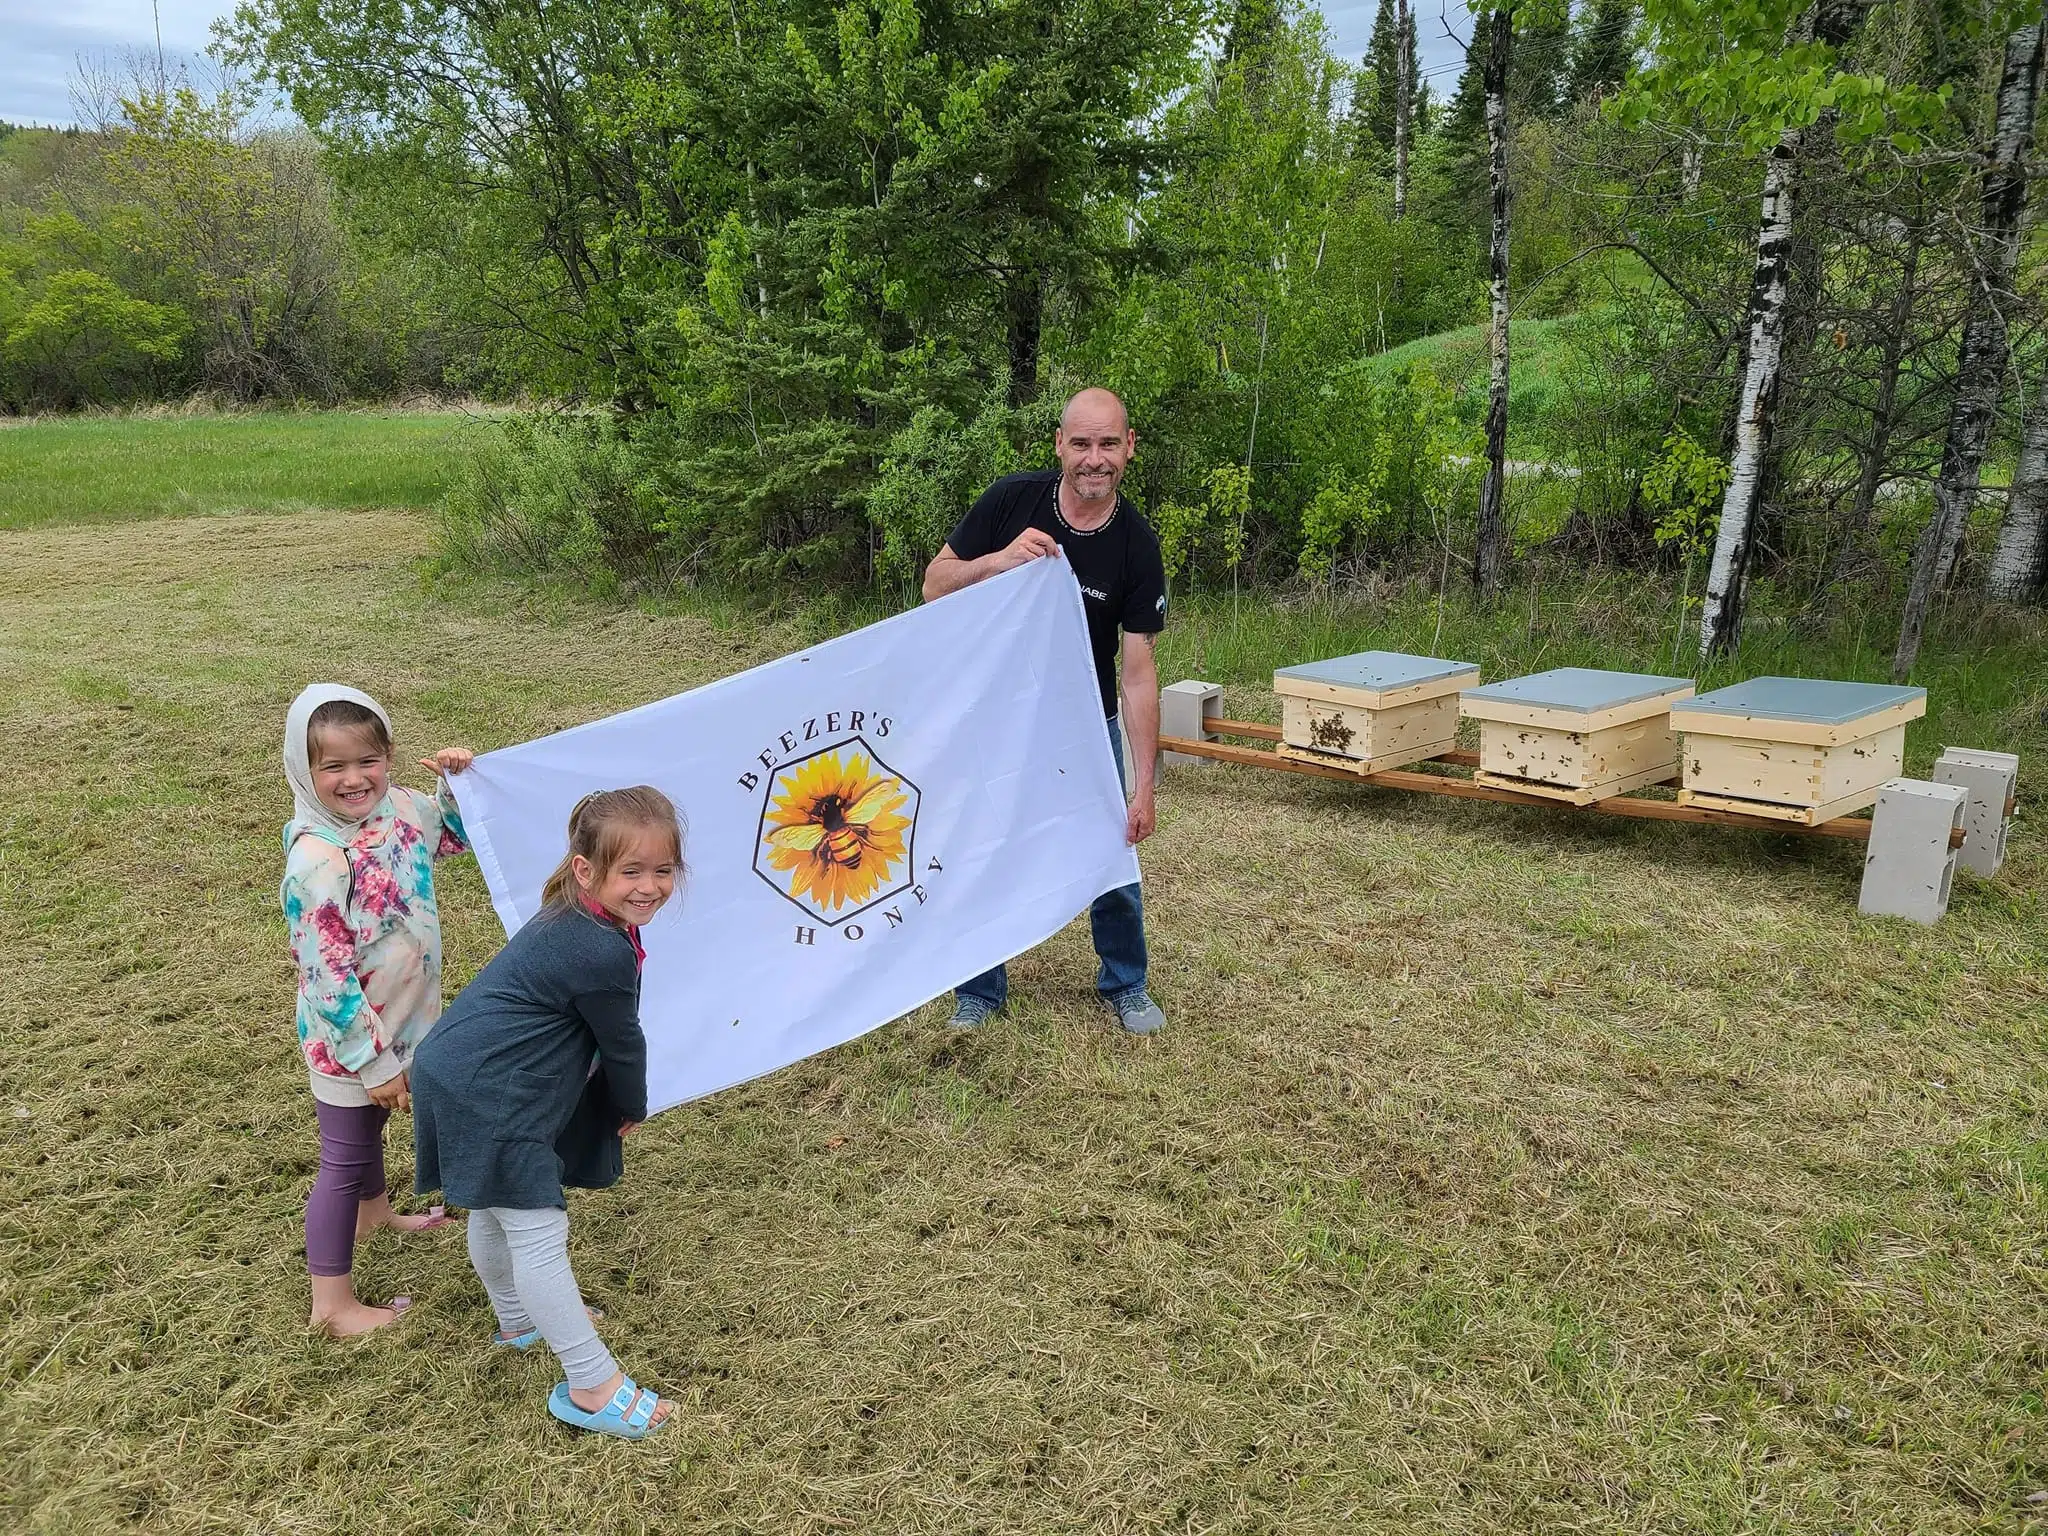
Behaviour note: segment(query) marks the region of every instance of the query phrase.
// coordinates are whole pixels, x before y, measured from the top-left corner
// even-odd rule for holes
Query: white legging
[[[469,1257],[491,1301],[502,1332],[511,1336],[537,1329],[562,1365],[570,1387],[581,1390],[601,1386],[619,1370],[616,1361],[599,1337],[587,1312],[567,1254],[568,1216],[563,1209],[478,1208],[471,1211],[467,1230]]]

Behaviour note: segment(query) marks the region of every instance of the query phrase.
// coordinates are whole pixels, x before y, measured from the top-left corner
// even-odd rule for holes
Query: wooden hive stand
[[[1906,723],[1925,714],[1927,696],[1922,688],[1785,677],[1759,677],[1691,699],[1673,708],[1672,725],[1685,736],[1682,803],[1786,820],[1812,826],[1876,804],[1881,785],[1901,774]]]
[[[1436,757],[1454,747],[1458,721],[1458,691],[1478,681],[1477,664],[1379,651],[1366,652],[1282,669],[1274,674],[1273,688],[1282,703],[1281,739],[1274,750],[1289,760],[1339,767],[1363,776]]]
[[[1460,697],[1460,714],[1481,722],[1480,762],[1476,782],[1584,807],[1645,785],[1672,781],[1678,775],[1678,751],[1670,716],[1674,704],[1692,695],[1694,685],[1688,679],[1580,668],[1562,668],[1466,690]]]

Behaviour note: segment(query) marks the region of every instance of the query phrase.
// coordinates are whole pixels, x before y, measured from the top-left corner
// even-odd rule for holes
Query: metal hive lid
[[[1697,696],[1678,706],[1687,712],[1770,718],[1824,725],[1841,725],[1901,704],[1925,699],[1925,688],[1832,680],[1768,676],[1755,678]]]
[[[1581,713],[1590,713],[1642,701],[1692,686],[1692,679],[1584,668],[1566,667],[1518,678],[1504,680],[1466,691],[1466,698],[1496,700]]]
[[[1278,669],[1274,677],[1296,679],[1341,687],[1386,692],[1477,670],[1477,664],[1377,650]]]

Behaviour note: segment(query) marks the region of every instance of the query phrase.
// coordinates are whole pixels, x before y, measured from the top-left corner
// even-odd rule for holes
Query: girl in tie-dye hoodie
[[[401,1216],[391,1209],[384,1173],[381,1137],[390,1112],[409,1103],[407,1070],[412,1054],[440,1014],[440,939],[432,861],[467,848],[459,813],[442,780],[431,797],[390,782],[392,739],[387,715],[370,696],[340,685],[314,684],[301,693],[288,714],[283,753],[296,811],[284,832],[286,866],[281,895],[298,973],[297,1033],[309,1073],[320,1133],[320,1167],[307,1204],[305,1230],[314,1324],[336,1336],[360,1333],[392,1321],[406,1302],[368,1306],[354,1296],[350,1272],[357,1237],[383,1226],[412,1232],[446,1224],[442,1212]],[[443,775],[465,770],[472,756],[465,748],[446,748],[421,764]]]

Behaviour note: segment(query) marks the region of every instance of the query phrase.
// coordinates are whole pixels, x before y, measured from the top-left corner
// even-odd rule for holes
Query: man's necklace
[[[1056,478],[1054,489],[1054,500],[1055,514],[1064,529],[1078,537],[1091,537],[1104,531],[1115,519],[1118,505],[1113,501],[1110,515],[1100,524],[1094,527],[1085,529],[1076,527],[1065,517],[1061,502],[1060,493],[1064,483],[1064,474]]]

